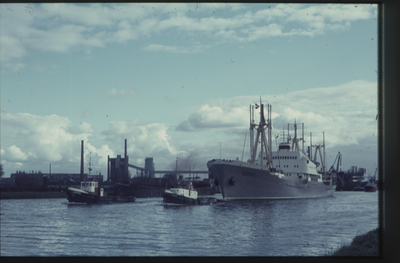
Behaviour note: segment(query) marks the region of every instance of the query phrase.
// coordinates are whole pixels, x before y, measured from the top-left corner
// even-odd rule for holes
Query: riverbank
[[[340,257],[347,257],[351,256],[364,257],[378,257],[380,253],[379,254],[379,249],[380,245],[379,244],[380,240],[379,236],[380,232],[378,227],[377,229],[370,231],[365,234],[356,236],[352,242],[349,246],[343,246],[327,256]]]
[[[0,199],[31,199],[52,198],[66,198],[67,196],[68,195],[64,192],[60,191],[26,191],[16,192],[10,191],[4,192],[6,191],[0,191]]]

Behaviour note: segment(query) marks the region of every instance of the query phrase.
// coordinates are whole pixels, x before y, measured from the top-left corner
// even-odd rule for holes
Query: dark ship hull
[[[133,196],[100,196],[97,194],[90,193],[77,189],[73,189],[69,188],[66,192],[67,192],[67,196],[68,202],[78,203],[95,204],[101,204],[122,203],[126,203],[135,202],[136,198]]]
[[[163,196],[162,194],[164,204],[165,203],[183,204],[188,205],[196,205],[198,204],[197,199],[189,198],[182,196],[179,195],[166,193],[164,192]]]
[[[187,205],[207,205],[218,202],[216,198],[205,197],[202,197],[194,199],[195,198],[189,198],[182,195],[179,195],[167,192],[164,192],[162,196],[163,198],[163,202],[166,203],[178,204]]]
[[[375,186],[367,185],[364,187],[364,192],[376,192],[376,187]]]

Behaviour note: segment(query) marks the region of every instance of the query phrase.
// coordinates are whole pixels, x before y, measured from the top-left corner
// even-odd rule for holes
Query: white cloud
[[[369,19],[377,16],[372,10],[376,10],[376,6],[374,6],[363,4],[359,5],[347,4],[329,4],[305,5],[279,4],[272,8],[266,8],[259,11],[255,12],[254,17],[258,20],[264,20],[268,22],[278,19],[282,19],[283,21],[290,22],[299,23],[301,29],[294,29],[294,32],[298,32],[299,35],[311,33],[310,36],[318,34],[323,34],[330,30],[345,30],[349,28],[349,21],[362,20]]]
[[[189,150],[198,154],[199,163],[205,163],[207,159],[219,158],[219,143],[222,142],[223,154],[231,153],[235,159],[242,152],[244,133],[248,131],[249,119],[249,105],[260,100],[258,96],[251,96],[217,99],[201,106],[177,127],[177,131],[193,131],[189,133],[172,134],[178,137],[173,141],[169,133],[169,126],[161,123],[143,123],[137,120],[109,122],[109,128],[102,133],[106,143],[92,144],[91,137],[94,132],[91,123],[72,124],[68,118],[55,115],[42,116],[24,113],[13,113],[2,109],[1,116],[1,157],[8,168],[33,170],[38,165],[45,166],[44,171],[50,162],[54,169],[59,164],[61,171],[79,171],[80,159],[80,141],[85,140],[85,164],[86,168],[91,157],[93,170],[105,170],[107,156],[114,158],[116,154],[123,154],[123,140],[128,139],[128,153],[131,164],[143,165],[144,157],[155,157],[157,169],[166,169],[178,156],[184,158]],[[304,122],[307,142],[310,132],[324,132],[328,149],[353,145],[363,149],[376,146],[377,130],[376,116],[377,112],[377,87],[376,83],[359,80],[332,87],[323,87],[287,93],[283,96],[267,94],[262,95],[263,101],[272,105],[273,135],[279,134],[283,127],[287,127],[287,123]]]
[[[202,106],[195,112],[190,115],[187,121],[182,122],[181,124],[177,126],[177,130],[186,131],[191,131],[208,129],[219,128],[226,128],[243,127],[243,123],[246,121],[245,116],[247,117],[248,114],[243,106],[223,109],[221,106],[210,106],[207,104]]]
[[[50,162],[56,165],[62,164],[64,170],[75,169],[79,172],[80,156],[80,146],[81,140],[85,140],[85,148],[92,149],[94,164],[98,165],[99,160],[105,167],[106,163],[104,155],[112,152],[107,145],[102,145],[98,151],[90,144],[89,139],[93,131],[90,123],[82,123],[77,126],[72,126],[69,119],[61,116],[53,115],[42,116],[25,113],[13,113],[2,109],[1,114],[1,129],[2,161],[6,162],[8,167],[26,167],[30,170],[34,167],[43,166],[47,167]],[[85,150],[85,158],[88,158],[89,152]],[[22,164],[16,166],[16,162]]]
[[[7,151],[9,160],[16,161],[23,161],[27,160],[27,154],[23,153],[20,148],[15,145],[13,145],[9,147]]]
[[[120,155],[124,155],[124,140],[127,139],[127,148],[129,159],[129,163],[143,167],[145,157],[154,157],[156,170],[169,169],[171,162],[174,162],[177,156],[181,156],[186,154],[186,150],[180,150],[183,148],[178,148],[178,142],[172,142],[172,139],[168,133],[168,125],[160,123],[143,123],[138,120],[132,120],[128,121],[113,121],[109,122],[109,129],[102,132],[102,134],[109,145],[113,145],[116,149],[115,154]],[[109,156],[114,158],[116,156]]]
[[[377,83],[359,80],[332,87],[312,88],[302,91],[286,93],[281,95],[262,94],[263,104],[272,104],[273,150],[276,146],[274,135],[280,135],[283,129],[287,130],[287,123],[294,124],[295,118],[298,125],[304,122],[305,134],[305,147],[310,145],[310,132],[313,133],[313,144],[322,144],[322,132],[325,132],[325,139],[328,168],[332,163],[338,151],[344,155],[343,170],[353,165],[366,168],[370,171],[374,171],[377,161],[377,123],[376,119],[377,109]],[[202,169],[207,169],[205,165],[208,160],[215,158],[234,159],[238,158],[246,161],[249,157],[249,105],[259,102],[259,95],[217,99],[200,106],[188,116],[187,120],[180,123],[177,128],[179,139],[178,143],[181,149],[194,149],[198,154],[196,160],[204,165]],[[255,115],[256,123],[258,123],[258,113],[256,110]],[[281,142],[282,136],[277,139],[277,143]],[[301,133],[301,126],[298,126],[298,133]],[[181,131],[191,131],[185,133]],[[247,136],[244,142],[246,132]]]
[[[107,167],[107,164],[108,156],[110,156],[110,158],[114,157],[114,152],[107,144],[103,145],[100,146],[102,147],[97,148],[89,143],[84,143],[85,147],[85,167],[88,167],[89,162],[91,162],[91,166],[93,170],[99,170],[103,169]]]
[[[22,159],[32,161],[36,160],[45,161],[60,161],[70,148],[69,143],[78,139],[68,132],[69,120],[66,118],[55,115],[41,116],[25,113],[12,113],[2,110],[2,143],[6,146],[11,143],[15,143],[17,145],[11,146],[14,150],[10,152],[6,151],[3,158],[11,162],[18,153],[19,148],[26,152],[30,152],[33,154],[27,158]]]
[[[377,134],[377,124],[376,120],[377,110],[377,83],[358,80],[333,87],[316,88],[288,93],[283,96],[272,96],[268,94],[262,96],[265,104],[269,102],[272,106],[272,115],[273,133],[279,134],[283,127],[287,127],[287,123],[294,123],[295,118],[298,124],[303,122],[307,132],[324,132],[330,146],[351,145],[358,145],[362,139],[373,139],[373,134]],[[177,126],[177,130],[184,131],[211,131],[217,129],[224,131],[243,131],[249,128],[249,106],[257,97],[245,96],[226,99],[222,102],[220,100],[201,106],[184,121]]]
[[[175,154],[179,152],[170,144],[170,137],[167,133],[168,127],[166,124],[155,123],[147,124],[141,124],[136,121],[111,121],[109,124],[109,129],[101,133],[106,136],[106,140],[118,144],[123,143],[124,139],[127,139],[128,143],[128,152],[132,152],[140,155],[141,156],[147,155],[157,151],[167,150],[171,154]]]
[[[248,36],[243,40],[249,41],[253,41],[261,38],[279,36],[283,34],[282,29],[283,27],[274,23],[266,26],[258,27],[251,27],[248,29],[240,31]]]
[[[208,46],[193,45],[195,46],[169,46],[157,44],[151,44],[143,48],[146,51],[165,51],[175,53],[195,53],[199,52]]]
[[[72,134],[85,134],[89,135],[92,134],[93,130],[91,124],[89,123],[83,122],[76,126],[71,127],[67,130]]]
[[[168,32],[178,33],[182,31],[198,38],[200,42],[204,42],[204,38],[212,39],[211,45],[215,45],[222,41],[253,41],[264,37],[292,36],[296,35],[312,37],[321,34],[326,34],[329,30],[337,31],[349,29],[352,21],[370,19],[376,17],[376,5],[302,5],[279,4],[275,5],[256,5],[262,9],[255,12],[246,10],[247,6],[234,4],[176,4],[141,4],[47,4],[21,5],[2,5],[0,12],[1,37],[0,39],[2,63],[7,71],[11,71],[21,68],[24,64],[21,60],[31,52],[39,51],[46,52],[68,52],[75,48],[89,50],[94,47],[103,47],[110,43],[121,43],[131,40],[144,39],[150,36]],[[186,49],[160,44],[147,46],[147,50],[190,53],[206,46],[198,45],[193,48]],[[218,12],[226,9],[230,12]]]

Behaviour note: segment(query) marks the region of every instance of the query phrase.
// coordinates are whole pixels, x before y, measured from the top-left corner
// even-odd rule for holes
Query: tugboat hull
[[[188,182],[185,188],[174,188],[167,190],[163,193],[163,202],[166,203],[182,204],[187,205],[207,205],[213,203],[217,201],[215,198],[207,198],[203,197],[201,198],[197,198],[197,191],[193,189],[192,184],[191,182]]]
[[[71,190],[70,187],[67,191],[67,196],[68,202],[78,203],[95,204],[101,204],[120,203],[124,203],[135,202],[136,198],[133,196],[100,196],[96,194],[92,194],[82,191]]]
[[[179,195],[174,194],[164,193],[163,196],[163,202],[166,203],[184,204],[187,205],[197,205],[199,202],[198,203],[197,199],[189,198]]]

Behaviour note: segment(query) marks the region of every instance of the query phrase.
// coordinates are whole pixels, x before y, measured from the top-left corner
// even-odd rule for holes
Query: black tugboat
[[[68,187],[67,191],[67,198],[69,202],[79,203],[94,204],[124,203],[133,202],[136,200],[135,196],[127,196],[123,194],[119,193],[115,193],[118,188],[116,184],[113,195],[109,195],[104,191],[104,187],[99,189],[97,181],[93,180],[84,180],[84,143],[82,139],[81,144],[81,182],[80,189],[73,187]],[[91,166],[91,159],[90,157],[89,168],[89,176],[92,169]]]
[[[106,192],[105,192],[103,188],[98,189],[98,182],[93,180],[91,181],[82,181],[80,190],[79,188],[69,187],[66,192],[68,197],[67,198],[69,202],[79,203],[96,204],[124,203],[133,202],[136,200],[135,196],[128,196],[112,195],[108,196]]]
[[[193,187],[192,182],[186,182],[186,184],[184,188],[172,188],[168,190],[165,190],[165,191],[163,195],[163,202],[166,203],[182,204],[189,205],[205,205],[217,202],[217,198],[208,198],[204,197],[202,198],[198,198],[198,194],[197,192]]]

